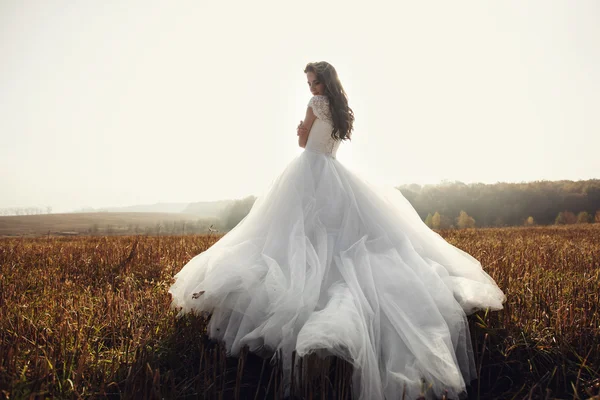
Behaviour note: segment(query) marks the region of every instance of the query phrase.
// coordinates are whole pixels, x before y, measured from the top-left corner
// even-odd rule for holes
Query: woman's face
[[[313,95],[324,95],[325,93],[325,85],[317,79],[317,77],[315,73],[310,71],[306,73],[309,87],[310,90]]]

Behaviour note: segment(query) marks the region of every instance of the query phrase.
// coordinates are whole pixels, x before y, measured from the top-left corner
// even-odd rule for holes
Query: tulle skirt
[[[263,195],[257,199],[248,215],[234,228],[208,249],[191,259],[175,276],[175,282],[170,289],[173,308],[180,310],[178,316],[191,312],[210,312],[209,336],[224,342],[229,353],[236,356],[244,345],[252,351],[280,352],[284,367],[290,367],[292,351],[302,357],[314,351],[330,353],[349,361],[354,367],[353,383],[354,397],[361,399],[395,399],[405,391],[407,398],[417,398],[424,385],[431,388],[428,393],[438,396],[445,392],[452,397],[459,396],[476,376],[473,351],[466,316],[479,309],[500,310],[506,297],[475,258],[450,244],[424,224],[410,203],[395,188],[371,184],[330,156],[306,150],[291,161]]]

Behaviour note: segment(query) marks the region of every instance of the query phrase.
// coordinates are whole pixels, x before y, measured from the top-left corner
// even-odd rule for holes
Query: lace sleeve
[[[330,114],[329,106],[329,102],[326,96],[318,95],[314,95],[310,100],[307,107],[312,107],[314,113],[319,119],[327,121],[331,121]]]

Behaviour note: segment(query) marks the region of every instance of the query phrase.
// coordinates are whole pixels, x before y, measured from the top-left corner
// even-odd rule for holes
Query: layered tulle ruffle
[[[475,376],[474,359],[466,315],[482,308],[501,309],[505,296],[477,260],[447,242],[424,224],[414,209],[398,190],[371,184],[333,158],[306,150],[294,159],[255,203],[249,214],[233,229],[207,250],[190,260],[175,277],[176,281],[169,290],[173,298],[172,307],[180,309],[179,315],[193,311],[210,311],[209,336],[225,342],[228,351],[235,356],[245,344],[252,351],[280,351],[288,368],[293,350],[300,356],[321,349],[344,358],[354,365],[353,387],[357,398],[366,399],[396,398],[404,389],[409,399],[421,393],[424,379],[433,393],[457,396]]]

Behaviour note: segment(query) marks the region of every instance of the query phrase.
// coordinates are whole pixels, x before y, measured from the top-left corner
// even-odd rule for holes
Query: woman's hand
[[[307,133],[307,129],[303,127],[302,128],[303,121],[300,121],[299,125],[297,127],[297,136],[300,136]]]

